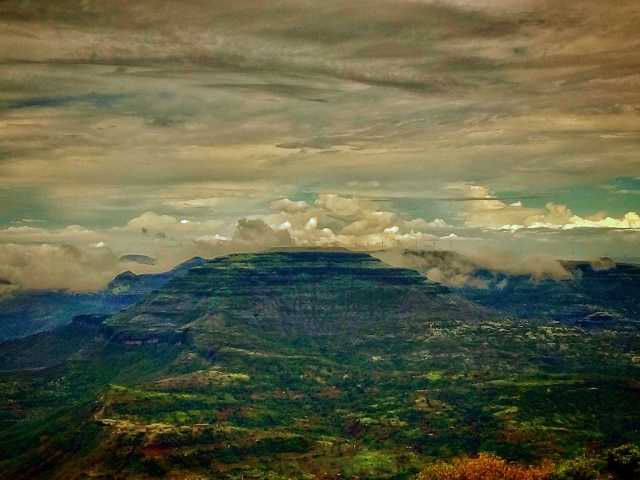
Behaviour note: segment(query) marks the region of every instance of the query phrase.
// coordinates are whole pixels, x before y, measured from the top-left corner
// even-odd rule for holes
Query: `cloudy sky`
[[[0,5],[0,280],[24,287],[98,288],[125,267],[140,271],[166,268],[187,257],[282,245],[315,245],[373,249],[398,247],[455,249],[468,251],[503,250],[519,255],[549,254],[568,259],[607,255],[617,259],[637,258],[640,241],[640,107],[640,4],[635,0],[432,0],[206,0],[55,0],[1,0]],[[141,254],[156,258],[156,265],[130,265],[119,258],[127,254]]]

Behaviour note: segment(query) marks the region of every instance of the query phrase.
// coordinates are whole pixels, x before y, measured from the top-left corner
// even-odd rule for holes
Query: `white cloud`
[[[469,227],[473,227],[513,231],[528,229],[568,230],[582,228],[619,229],[640,229],[640,217],[637,212],[629,211],[619,218],[611,217],[600,211],[589,217],[584,217],[574,214],[568,206],[551,202],[547,203],[544,208],[528,208],[523,206],[521,201],[508,204],[496,198],[487,187],[475,185],[453,185],[452,189],[459,191],[469,200],[464,203],[465,209],[463,213],[465,224]]]
[[[634,231],[639,228],[640,217],[632,211],[620,218],[613,218],[601,213],[585,218],[575,215],[567,206],[549,203],[545,208],[535,209],[509,204],[495,198],[486,187],[472,186],[463,191],[469,200],[463,202],[466,227],[453,227],[440,217],[428,222],[421,218],[408,218],[391,210],[381,209],[379,203],[370,200],[331,194],[319,194],[313,202],[294,201],[284,198],[272,203],[272,212],[241,219],[234,223],[215,219],[185,218],[149,211],[132,218],[124,226],[93,230],[77,225],[50,230],[28,226],[13,226],[0,231],[0,243],[12,259],[11,269],[0,271],[0,277],[30,288],[62,288],[87,289],[103,287],[121,268],[117,261],[118,256],[134,252],[158,259],[155,266],[136,266],[137,271],[155,271],[166,270],[179,262],[196,255],[211,257],[227,253],[287,246],[316,247],[343,247],[356,250],[407,249],[451,249],[468,253],[480,247],[483,251],[492,242],[485,237],[493,234],[496,246],[503,241],[497,238],[504,229],[521,236],[520,231],[536,233],[536,229],[582,232],[586,230]],[[49,275],[46,281],[41,278],[43,268],[54,268],[62,270],[62,275]],[[537,272],[534,262],[521,270]],[[536,234],[536,241],[549,240],[548,235]],[[633,244],[627,236],[619,242]],[[61,265],[69,261],[68,269]],[[514,218],[516,223],[505,223]]]
[[[83,291],[94,290],[102,287],[120,271],[118,257],[109,248],[82,249],[68,245],[56,245],[44,244],[38,245],[0,244],[0,277],[22,288],[39,289],[53,288],[58,289],[71,289],[77,291]]]
[[[117,231],[121,231],[136,232],[146,234],[159,234],[177,239],[192,238],[197,235],[201,235],[214,234],[222,226],[223,222],[218,220],[208,220],[200,221],[183,218],[179,218],[171,215],[161,214],[152,211],[148,211],[128,221],[125,227],[117,227],[112,230]]]
[[[517,257],[505,251],[489,248],[485,250],[462,254],[454,251],[410,251],[392,250],[375,253],[377,257],[386,262],[391,264],[415,269],[423,273],[432,281],[455,287],[469,286],[476,288],[486,288],[487,283],[475,275],[479,270],[488,269],[514,275],[528,275],[536,279],[551,278],[559,280],[571,278],[571,273],[555,258],[544,255]]]
[[[552,215],[541,214],[534,217],[525,218],[525,223],[519,224],[508,224],[497,227],[502,230],[515,231],[523,229],[571,230],[580,228],[599,229],[640,229],[640,216],[635,212],[628,212],[619,218],[607,216],[597,220],[585,218],[580,216],[571,214],[565,221],[560,221]],[[548,204],[546,209],[552,211],[558,205]],[[571,210],[566,210],[570,214]]]
[[[316,217],[311,217],[307,222],[305,225],[305,230],[315,230],[318,226],[318,221]]]
[[[276,211],[271,215],[267,215],[263,218],[277,229],[286,224],[286,230],[290,233],[293,244],[301,246],[339,247],[370,250],[395,247],[422,247],[430,245],[435,236],[426,232],[430,230],[441,230],[450,226],[443,219],[437,219],[431,222],[418,218],[405,218],[392,211],[379,209],[375,202],[357,197],[347,197],[331,193],[319,194],[312,204],[284,199],[273,202],[270,206]]]
[[[434,221],[424,223],[424,227],[427,228],[441,229],[446,228],[452,228],[452,226],[445,221],[446,220],[439,218],[437,218],[433,220]],[[413,221],[414,222],[418,222],[422,220],[423,219],[418,219]]]
[[[240,219],[237,224],[232,239],[238,246],[246,248],[255,249],[283,246],[290,246],[292,242],[288,229],[275,229],[270,226],[262,219]]]
[[[273,210],[287,212],[292,213],[301,211],[305,210],[310,206],[304,201],[293,201],[284,197],[283,199],[278,200],[271,203],[271,207]]]
[[[18,243],[31,243],[44,242],[71,243],[98,242],[100,234],[90,229],[77,225],[71,225],[57,229],[50,229],[26,226],[11,226],[4,229],[0,229],[0,241]]]

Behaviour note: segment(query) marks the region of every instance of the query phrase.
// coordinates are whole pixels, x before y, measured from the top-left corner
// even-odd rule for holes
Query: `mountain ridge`
[[[101,291],[84,293],[61,290],[19,290],[4,298],[0,297],[0,342],[24,337],[41,332],[50,331],[58,327],[70,324],[74,316],[85,314],[110,314],[134,304],[149,292],[162,286],[174,276],[184,274],[190,267],[205,261],[200,257],[194,257],[165,272],[154,274],[135,274],[129,271],[121,272]]]

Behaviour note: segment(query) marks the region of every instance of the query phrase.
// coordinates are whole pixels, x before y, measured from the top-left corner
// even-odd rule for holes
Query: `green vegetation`
[[[0,355],[13,359],[13,369],[0,375],[0,479],[154,478],[268,479],[413,479],[431,464],[446,473],[452,466],[506,468],[501,462],[545,466],[540,472],[552,480],[637,479],[640,435],[640,367],[630,359],[639,352],[637,338],[611,330],[585,330],[552,322],[506,318],[423,282],[410,271],[388,268],[364,255],[335,253],[292,260],[283,252],[212,261],[152,294],[145,301],[98,326],[77,326],[48,335],[56,360],[39,369],[27,359],[32,345],[26,340],[0,347]],[[476,458],[481,452],[492,452],[490,462],[461,463],[461,458]]]

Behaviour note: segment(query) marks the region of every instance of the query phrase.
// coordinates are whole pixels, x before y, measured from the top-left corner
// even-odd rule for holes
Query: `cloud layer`
[[[156,268],[167,268],[185,257],[276,245],[333,245],[370,249],[434,247],[467,252],[490,247],[523,257],[548,252],[567,258],[607,256],[626,259],[637,257],[640,124],[640,77],[637,72],[640,11],[636,1],[455,0],[257,1],[150,0],[142,2],[77,0],[30,2],[5,0],[0,7],[0,247],[20,265],[40,255],[66,259],[73,265],[100,265],[93,249],[108,248],[114,255],[143,254],[158,259]],[[89,271],[84,287],[61,280],[49,284],[90,289],[104,281]],[[40,285],[33,274],[21,274],[13,267],[11,278],[25,286]],[[58,252],[66,244],[89,255],[81,263]],[[34,251],[17,255],[15,248]]]
[[[145,212],[131,219],[121,226],[93,229],[74,225],[56,229],[26,226],[12,226],[0,231],[0,277],[3,281],[3,294],[19,288],[59,288],[83,291],[100,289],[118,273],[126,269],[142,272],[164,271],[193,256],[213,257],[227,253],[256,251],[276,247],[339,247],[372,252],[386,262],[418,269],[434,281],[456,286],[483,287],[472,274],[482,268],[513,274],[527,274],[535,278],[565,279],[571,276],[554,255],[543,254],[553,245],[555,253],[568,237],[572,245],[579,243],[582,231],[601,232],[598,237],[586,236],[592,247],[602,241],[609,242],[611,233],[639,234],[636,228],[623,229],[609,226],[610,219],[588,220],[594,225],[567,228],[567,221],[576,222],[575,216],[564,206],[531,209],[497,200],[484,188],[469,186],[467,201],[460,202],[463,224],[452,225],[439,218],[427,220],[383,208],[383,204],[370,199],[344,196],[331,193],[319,194],[311,200],[292,200],[284,197],[272,202],[268,212],[226,221],[219,219],[189,219],[168,214]],[[503,225],[504,218],[511,218],[521,210],[535,222],[515,228]],[[516,239],[517,245],[529,245],[525,250],[513,248],[514,235],[527,234]],[[615,240],[627,242],[631,250],[638,236]],[[598,251],[587,251],[584,258],[598,257]],[[554,239],[544,234],[548,230],[561,236]],[[539,218],[542,214],[549,226],[541,226]]]
[[[514,231],[522,229],[543,229],[566,230],[581,228],[626,229],[640,229],[640,215],[634,211],[630,211],[618,218],[608,216],[604,211],[598,211],[587,217],[577,215],[566,205],[549,202],[542,208],[527,208],[520,202],[507,203],[496,198],[486,187],[474,185],[453,185],[451,190],[460,190],[467,199],[466,210],[463,214],[465,222],[470,227],[483,227]]]

